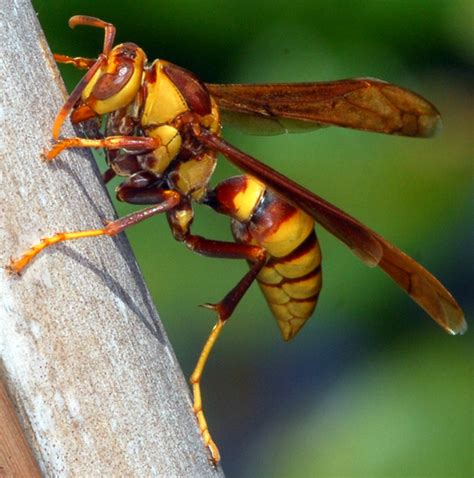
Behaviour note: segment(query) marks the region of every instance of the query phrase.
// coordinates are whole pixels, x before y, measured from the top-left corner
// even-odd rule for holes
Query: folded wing
[[[309,214],[320,224],[344,243],[369,266],[379,266],[419,305],[442,327],[451,334],[463,334],[467,327],[462,310],[448,290],[428,271],[414,260],[376,233],[338,208],[247,154],[234,147],[219,137],[204,129],[195,134],[202,143],[224,154],[230,162],[245,172],[257,178],[282,195],[289,201]]]
[[[338,126],[374,132],[415,137],[429,137],[434,135],[441,125],[440,115],[436,108],[424,98],[408,90],[380,80],[368,78],[316,83],[265,84],[206,84],[208,90],[218,103],[223,115],[223,120],[236,124],[246,131],[257,134],[276,134],[288,132],[300,132],[327,126]]]

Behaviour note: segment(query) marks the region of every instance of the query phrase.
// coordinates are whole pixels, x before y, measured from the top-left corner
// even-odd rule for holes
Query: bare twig
[[[222,472],[211,467],[193,415],[187,385],[157,315],[125,237],[88,239],[55,247],[39,256],[19,279],[8,275],[0,268],[0,351],[1,369],[30,445],[45,476],[222,476]],[[94,164],[86,152],[66,152],[50,166],[40,161],[40,154],[50,143],[52,119],[64,100],[58,73],[29,1],[25,0],[3,0],[0,15],[0,133],[2,137],[0,144],[0,264],[5,264],[42,236],[60,230],[77,230],[101,226],[101,218],[113,218],[113,211]],[[62,135],[75,135],[67,124]]]

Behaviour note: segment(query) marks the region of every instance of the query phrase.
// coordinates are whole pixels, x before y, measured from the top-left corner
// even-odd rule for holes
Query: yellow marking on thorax
[[[144,127],[155,125],[167,124],[173,121],[176,117],[185,112],[190,110],[184,98],[176,86],[163,71],[161,62],[158,60],[151,67],[155,69],[156,77],[156,81],[147,83],[147,96],[141,122]]]
[[[183,194],[192,196],[194,200],[199,201],[201,200],[206,191],[209,180],[212,175],[216,165],[216,156],[213,154],[207,153],[182,162],[176,167],[174,177],[176,177],[175,184],[176,188]]]
[[[219,107],[213,97],[211,95],[211,113],[205,116],[202,120],[202,125],[207,128],[213,133],[219,135],[221,130],[220,115]]]
[[[146,165],[146,169],[160,175],[165,171],[173,159],[176,157],[180,150],[182,142],[181,136],[176,128],[168,125],[162,125],[148,131],[148,136],[160,139],[162,144],[153,151],[154,162],[147,161]]]

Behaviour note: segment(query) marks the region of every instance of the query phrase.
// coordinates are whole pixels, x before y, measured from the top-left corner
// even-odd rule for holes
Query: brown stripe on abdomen
[[[312,314],[314,312],[322,285],[321,256],[320,248],[314,229],[309,236],[292,252],[285,257],[271,258],[258,275],[257,280],[264,295],[277,321],[284,340],[289,340],[294,337]]]

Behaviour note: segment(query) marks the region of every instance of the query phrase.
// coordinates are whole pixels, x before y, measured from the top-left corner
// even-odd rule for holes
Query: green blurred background
[[[144,48],[150,59],[163,58],[190,69],[207,82],[276,82],[326,80],[365,76],[381,78],[412,89],[430,99],[443,112],[444,130],[436,139],[416,140],[333,128],[306,134],[265,137],[247,136],[224,128],[225,138],[362,220],[428,267],[457,297],[469,317],[472,313],[472,205],[474,6],[473,1],[320,1],[312,0],[296,2],[230,1],[128,2],[35,0],[34,5],[53,51],[70,55],[95,56],[101,48],[103,32],[86,28],[68,29],[66,20],[75,13],[97,16],[117,25],[117,41],[134,41]],[[222,452],[224,469],[229,477],[468,477],[474,474],[472,331],[463,337],[449,337],[380,271],[367,269],[340,243],[318,227],[323,252],[324,287],[316,314],[292,343],[283,343],[261,293],[255,285],[230,320],[206,370],[203,387],[204,403],[210,427]],[[191,253],[172,239],[165,218],[154,218],[127,233],[184,371],[189,375],[215,317],[195,305],[220,300],[247,270],[245,263],[204,258]],[[213,238],[230,239],[228,220],[202,207],[196,207],[195,232]],[[60,68],[69,90],[81,76],[70,67]],[[236,172],[222,159],[213,183]],[[117,203],[119,215],[133,209]]]

